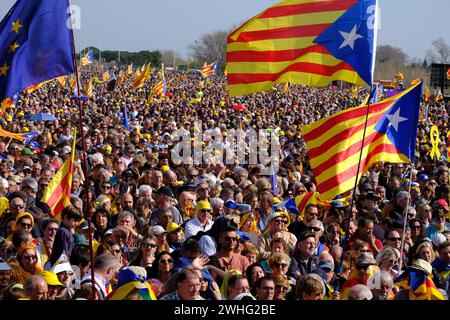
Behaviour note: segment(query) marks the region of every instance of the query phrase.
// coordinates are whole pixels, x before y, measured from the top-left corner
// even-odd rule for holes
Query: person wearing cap
[[[292,278],[297,279],[302,275],[308,274],[317,267],[318,261],[318,257],[315,253],[316,249],[316,239],[315,235],[307,230],[305,230],[298,237],[295,251],[292,257],[290,266],[287,275]]]
[[[183,230],[179,225],[174,222],[172,222],[167,225],[166,230],[167,234],[166,238],[171,252],[176,251],[180,249],[185,238],[185,236]]]
[[[136,266],[131,266],[123,269],[119,271],[118,276],[118,282],[116,287],[113,291],[109,293],[105,300],[157,300],[151,284],[147,280],[147,272],[144,268]]]
[[[355,262],[355,269],[351,271],[350,275],[340,290],[341,294],[341,300],[348,300],[349,292],[353,286],[360,284],[367,285],[369,278],[380,270],[377,265],[377,262],[374,258],[372,253],[368,252],[361,252],[357,258]]]
[[[225,214],[241,214],[249,212],[251,210],[251,206],[247,204],[238,204],[233,200],[229,200],[225,202],[224,203],[224,210]]]
[[[188,221],[185,225],[185,234],[186,238],[197,235],[197,233],[201,231],[204,232],[210,230],[213,224],[212,217],[212,209],[209,201],[202,200],[197,202],[197,205],[195,211],[196,213],[194,218]]]
[[[74,294],[74,290],[70,287],[74,276],[74,271],[67,256],[63,253],[52,268],[51,271],[56,274],[57,277],[63,286],[64,287],[60,288],[58,293],[55,297],[55,300],[70,300]]]
[[[394,280],[394,285],[402,289],[395,295],[394,300],[447,300],[447,298],[444,290],[437,288],[431,277],[432,271],[432,267],[430,263],[424,260],[419,258],[398,277]]]
[[[100,244],[95,238],[95,231],[97,230],[94,224],[92,222],[91,224],[91,228],[89,231],[89,225],[88,221],[83,221],[78,227],[77,232],[85,236],[86,239],[89,239],[90,235],[92,238],[92,246],[94,254],[95,255],[97,250],[100,245]]]
[[[426,233],[428,238],[433,239],[434,236],[438,233],[442,233],[447,230],[449,230],[448,227],[445,222],[445,218],[446,214],[444,210],[445,209],[437,208],[433,208],[432,215],[432,224],[428,227],[426,229]]]
[[[256,245],[261,260],[266,260],[270,257],[271,253],[271,240],[276,236],[283,238],[288,245],[291,252],[295,251],[295,245],[297,242],[297,237],[293,234],[286,230],[289,223],[287,215],[282,213],[283,212],[273,211],[267,218],[268,225],[268,229],[258,237],[258,241]]]
[[[165,210],[170,209],[172,213],[173,221],[179,225],[183,224],[183,220],[182,216],[180,212],[175,205],[175,198],[170,188],[165,186],[161,186],[157,191],[155,198],[156,209],[152,211],[151,222],[152,226],[157,224],[157,218],[161,211],[161,210]]]
[[[3,291],[11,282],[11,270],[12,270],[9,264],[2,259],[0,257],[0,300],[1,300],[3,295]]]
[[[50,271],[44,271],[39,274],[39,275],[43,277],[47,283],[48,287],[48,300],[55,300],[58,295],[59,295],[61,290],[64,288],[63,284],[59,281],[57,276],[54,272]]]

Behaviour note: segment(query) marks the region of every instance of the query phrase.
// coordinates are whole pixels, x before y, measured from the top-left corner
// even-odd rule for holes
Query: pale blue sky
[[[130,0],[126,1],[106,0],[72,0],[71,3],[81,8],[81,30],[77,30],[75,34],[77,49],[90,45],[98,47],[102,50],[115,50],[119,49],[129,51],[173,49],[184,57],[188,54],[187,46],[197,40],[205,33],[220,30],[225,30],[238,25],[272,5],[280,0],[163,0]],[[379,0],[381,11],[381,29],[379,33],[378,44],[389,44],[399,47],[411,57],[423,58],[427,49],[431,48],[431,41],[442,36],[450,45],[450,33],[448,29],[448,15],[450,11],[450,0]],[[13,4],[15,0],[0,0],[0,15],[2,18]]]

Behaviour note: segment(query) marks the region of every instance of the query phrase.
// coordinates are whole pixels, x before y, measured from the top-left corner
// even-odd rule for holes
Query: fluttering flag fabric
[[[151,63],[147,64],[144,70],[145,71],[140,72],[139,76],[136,79],[133,83],[132,85],[134,89],[137,89],[143,87],[150,74],[150,64]]]
[[[64,76],[59,76],[61,77],[57,77],[57,80],[63,88],[64,87],[66,86],[66,77]]]
[[[298,219],[303,221],[306,206],[309,204],[313,204],[323,206],[326,210],[324,211],[328,211],[330,207],[330,203],[329,201],[325,201],[321,199],[321,195],[317,192],[309,192],[302,195],[297,196],[288,200],[285,205],[286,208],[293,207],[297,208],[298,210],[299,215]]]
[[[436,102],[443,101],[444,99],[443,95],[441,91],[441,89],[437,89],[435,92],[435,100]]]
[[[156,95],[160,97],[164,97],[165,96],[166,88],[166,81],[164,80],[160,81],[155,85],[155,86],[152,91],[154,95]]]
[[[23,142],[27,141],[27,137],[26,134],[14,133],[8,131],[3,129],[4,128],[0,127],[0,137],[5,137],[22,141]]]
[[[441,293],[437,288],[432,279],[431,275],[421,270],[410,267],[395,280],[394,285],[398,287],[409,291],[409,300],[446,300]]]
[[[373,81],[373,72],[375,63],[376,23],[377,0],[288,0],[276,4],[257,15],[231,33],[227,39],[228,88],[230,96],[238,96],[272,89],[275,83],[286,82],[311,86],[324,87],[334,80],[341,80],[360,85],[371,85]]]
[[[16,94],[11,98],[7,98],[1,102],[0,107],[0,116],[4,116],[6,114],[6,110],[10,109],[11,108],[15,108],[16,104],[17,106],[18,98],[18,94]]]
[[[144,275],[140,275],[135,273],[132,269],[138,269],[135,267],[128,267],[119,271],[118,279],[118,283],[116,288],[108,294],[105,300],[123,300],[130,294],[134,293],[134,292],[140,296],[142,300],[157,300],[156,296],[153,291],[152,286],[145,278]]]
[[[48,80],[46,81],[29,86],[26,88],[25,89],[29,94],[34,92],[43,86],[53,80]]]
[[[124,106],[122,110],[122,124],[127,131],[130,131],[130,128],[128,120],[127,111],[126,106]]]
[[[34,1],[18,0],[0,23],[0,101],[12,96],[28,86],[74,72],[73,56],[72,51],[73,43],[71,31],[66,24],[71,19],[68,13],[69,0],[38,0]]]
[[[74,131],[71,154],[69,158],[65,160],[64,164],[62,166],[57,172],[47,186],[41,199],[41,202],[46,203],[51,209],[51,215],[60,221],[62,220],[61,215],[62,210],[67,206],[71,204],[70,199],[72,183],[75,155],[75,147],[77,131],[75,127]]]
[[[317,182],[317,190],[321,195],[322,199],[329,200],[353,188],[355,182],[367,109],[367,105],[345,110],[300,128],[304,139],[307,145],[311,167]],[[409,163],[414,160],[416,139],[422,88],[421,83],[391,98],[370,106],[366,133],[362,155],[360,174],[364,173],[374,164],[380,161],[385,161],[393,163]]]
[[[205,78],[212,75],[216,73],[217,69],[217,64],[218,63],[214,62],[212,63],[208,65],[207,66],[205,62],[205,64],[202,68],[201,70],[202,76],[203,77]]]
[[[133,64],[130,64],[127,69],[127,74],[130,75],[133,73]]]
[[[110,75],[108,71],[105,71],[103,74],[103,81],[105,81],[105,82],[109,80],[110,79]]]
[[[91,50],[88,52],[82,57],[81,62],[81,66],[85,66],[93,63],[94,61],[94,55],[92,50]]]
[[[85,89],[84,92],[85,90],[85,95],[90,98],[93,97],[93,81],[91,78],[86,85],[84,89]]]

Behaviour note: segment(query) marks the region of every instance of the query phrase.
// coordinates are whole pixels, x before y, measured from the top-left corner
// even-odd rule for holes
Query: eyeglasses
[[[210,209],[201,209],[201,211],[206,213],[210,213],[213,211]]]
[[[317,227],[308,227],[308,230],[316,232],[322,231],[322,229]]]
[[[197,190],[199,191],[208,191],[208,188],[201,188],[199,189]]]
[[[362,249],[358,251],[361,253],[365,252],[369,253],[371,251],[367,249]]]
[[[157,245],[153,243],[142,243],[142,246],[146,249],[153,248],[157,248]]]
[[[391,241],[400,241],[403,239],[399,237],[393,237],[388,239]]]
[[[287,264],[285,263],[279,263],[275,262],[274,264],[273,262],[273,266],[279,269],[283,269],[287,267]]]
[[[288,224],[287,223],[287,221],[285,220],[277,219],[273,221],[276,223]]]
[[[394,259],[396,260],[392,259],[389,259],[388,261],[390,264],[397,265],[400,263],[399,259]]]
[[[34,225],[26,223],[22,222],[21,225],[22,227],[26,228],[30,228]]]
[[[107,185],[103,185],[102,187],[106,189],[111,189],[111,186]]]
[[[25,205],[11,205],[11,208],[14,209],[24,209],[25,207]]]
[[[158,262],[164,264],[166,263],[171,264],[169,263],[173,263],[173,259],[166,259],[168,260],[163,259]]]
[[[37,256],[35,255],[25,255],[22,257],[26,260],[36,260],[37,258]]]
[[[412,226],[412,229],[421,229],[421,226],[419,225],[414,225],[416,226]]]
[[[367,271],[370,266],[371,265],[357,265],[356,268],[358,270],[363,270]]]
[[[121,250],[119,249],[115,249],[117,250],[112,250],[112,252],[117,254],[121,252]]]
[[[224,240],[229,241],[237,241],[237,237],[223,237]]]
[[[58,228],[47,228],[47,231],[52,232],[57,232]]]

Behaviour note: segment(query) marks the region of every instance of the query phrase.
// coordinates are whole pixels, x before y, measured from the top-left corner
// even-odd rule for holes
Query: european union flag
[[[38,83],[60,76],[75,72],[73,60],[73,38],[71,33],[68,9],[69,5],[68,0],[18,0],[0,23],[0,101],[12,96],[29,86]]]

